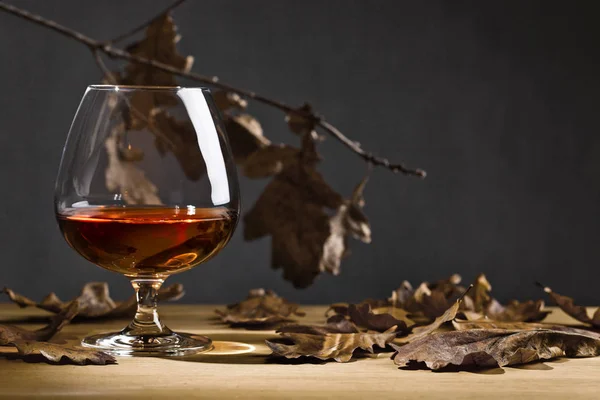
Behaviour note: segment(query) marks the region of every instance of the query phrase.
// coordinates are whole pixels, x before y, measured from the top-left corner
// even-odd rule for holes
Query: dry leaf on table
[[[595,312],[591,318],[588,314],[587,307],[575,305],[574,301],[572,298],[562,295],[556,293],[550,288],[538,283],[538,284],[564,312],[582,323],[589,324],[596,328],[600,328],[600,306]]]
[[[250,326],[271,325],[292,320],[294,316],[305,316],[304,312],[298,310],[299,306],[295,303],[291,303],[270,290],[259,289],[255,289],[250,291],[247,299],[239,303],[229,305],[225,311],[215,310],[223,322],[236,326]]]
[[[453,328],[458,331],[462,330],[483,329],[493,329],[516,330],[526,331],[537,330],[550,330],[576,334],[600,339],[600,333],[595,332],[583,329],[574,328],[572,327],[553,324],[530,322],[509,322],[495,321],[487,319],[483,319],[475,321],[469,321],[456,319],[452,321]]]
[[[548,330],[515,331],[492,329],[476,329],[436,333],[423,337],[403,346],[391,345],[396,351],[392,357],[395,363],[400,366],[405,366],[411,362],[424,362],[431,370],[437,370],[450,365],[466,367],[489,367],[513,365],[527,363],[543,359],[549,359],[563,356],[572,357],[592,357],[600,354],[600,339],[585,335]]]
[[[46,341],[50,339],[77,315],[80,305],[77,301],[73,301],[65,306],[57,315],[53,316],[49,324],[43,328],[33,331],[28,330],[11,325],[0,325],[0,346],[11,344],[20,341]]]
[[[33,354],[40,354],[49,361],[58,362],[65,356],[70,362],[81,365],[88,363],[102,365],[117,362],[113,357],[102,352],[88,349],[83,349],[44,342],[50,339],[77,315],[80,305],[77,300],[65,306],[63,310],[53,317],[51,321],[46,327],[33,331],[10,325],[0,325],[0,346],[4,346],[11,345],[16,347],[21,357],[27,356]]]
[[[293,359],[301,357],[313,357],[323,360],[333,359],[338,362],[348,362],[358,348],[372,353],[374,344],[383,349],[396,335],[394,326],[384,333],[375,332],[359,332],[353,324],[345,319],[334,324],[328,324],[324,326],[312,326],[292,325],[283,327],[277,332],[281,334],[281,339],[265,340],[267,346],[273,351],[273,355]]]
[[[485,309],[485,315],[489,318],[497,321],[516,322],[535,322],[543,320],[551,311],[549,310],[543,310],[544,306],[544,302],[541,300],[534,301],[530,300],[524,302],[520,302],[516,300],[511,300],[505,307],[493,298]]]
[[[460,308],[461,303],[464,297],[472,287],[470,287],[456,300],[454,304],[445,311],[442,315],[438,317],[430,324],[423,326],[413,327],[412,332],[408,336],[396,339],[396,343],[409,343],[431,334],[438,329],[445,323],[454,320]]]
[[[369,303],[364,302],[357,305],[351,303],[348,307],[345,314],[339,313],[329,318],[327,322],[336,322],[347,318],[358,327],[379,332],[384,332],[395,326],[397,334],[408,333],[407,320],[399,319],[387,312],[379,313],[374,313]],[[337,309],[342,312],[342,307]],[[334,307],[337,305],[333,305],[330,307]]]
[[[549,310],[544,310],[544,303],[542,300],[521,302],[513,300],[506,305],[501,304],[491,296],[492,286],[486,278],[484,274],[480,274],[476,279],[473,285],[473,289],[465,298],[465,311],[470,312],[476,312],[493,320],[509,322],[535,322],[543,320],[550,312]]]
[[[64,359],[66,359],[74,364],[81,365],[89,364],[102,365],[116,363],[116,359],[112,356],[103,352],[90,349],[66,346],[52,343],[42,342],[20,341],[13,343],[21,356],[27,356],[35,354],[40,354],[48,360],[57,363]]]
[[[111,318],[128,317],[133,315],[137,307],[137,302],[134,295],[124,302],[116,302],[110,297],[108,284],[104,282],[92,282],[84,285],[79,296],[75,298],[79,304],[77,318]],[[63,302],[57,297],[55,293],[51,293],[38,303],[7,288],[4,288],[4,292],[8,295],[11,300],[21,307],[34,306],[41,309],[55,313],[59,313],[66,309],[72,302]],[[176,300],[180,298],[184,295],[183,285],[179,284],[174,284],[168,287],[161,288],[158,295],[160,301],[169,300]]]

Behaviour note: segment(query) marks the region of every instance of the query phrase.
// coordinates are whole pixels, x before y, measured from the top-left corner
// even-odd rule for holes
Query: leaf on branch
[[[588,314],[587,307],[575,305],[574,299],[566,296],[555,293],[551,288],[538,283],[539,286],[548,294],[555,304],[557,304],[564,312],[578,321],[587,324],[589,324],[596,328],[600,328],[600,306],[595,312],[591,318]]]
[[[163,204],[157,194],[158,190],[156,186],[146,177],[144,172],[132,162],[120,160],[116,136],[111,136],[106,139],[105,143],[108,159],[108,166],[105,172],[105,180],[106,188],[110,191],[121,193],[126,204],[155,205]]]
[[[334,324],[328,324],[322,327],[295,325],[283,327],[278,331],[282,339],[265,341],[275,356],[280,356],[292,359],[303,357],[312,357],[324,360],[333,359],[338,362],[348,362],[358,348],[372,353],[374,344],[383,349],[396,335],[396,326],[383,333],[359,332],[347,319]]]
[[[392,357],[395,363],[400,366],[405,366],[410,362],[424,362],[431,370],[436,370],[452,365],[467,367],[489,367],[514,365],[527,363],[543,359],[548,359],[565,356],[570,357],[592,357],[600,354],[600,340],[589,336],[550,330],[533,330],[529,331],[489,329],[476,329],[470,330],[436,333],[421,338],[401,347],[391,344],[396,351]]]
[[[18,341],[13,343],[22,357],[36,354],[40,354],[49,361],[57,363],[65,359],[74,364],[81,365],[91,364],[98,365],[103,365],[116,363],[116,359],[112,356],[100,351],[75,347],[61,345],[52,343],[32,341]]]
[[[9,297],[14,302],[21,307],[34,306],[41,309],[55,313],[62,313],[71,308],[73,303],[77,302],[78,305],[76,314],[77,318],[93,319],[94,318],[115,318],[133,316],[137,307],[137,302],[134,295],[127,300],[119,303],[114,301],[109,294],[108,284],[104,282],[92,282],[85,285],[82,289],[80,295],[73,300],[68,302],[63,302],[57,297],[55,293],[49,293],[39,304],[24,296],[18,294],[7,288],[3,290]],[[159,289],[159,300],[176,300],[182,297],[184,293],[182,284],[174,284],[168,287]]]
[[[198,139],[195,129],[190,120],[178,120],[166,111],[161,109],[155,109],[150,112],[149,121],[150,126],[156,134],[155,145],[161,155],[165,155],[170,150],[177,159],[182,169],[187,177],[192,180],[197,180],[205,174],[206,170],[205,161],[198,144]]]
[[[128,46],[126,50],[135,56],[142,57],[172,66],[186,72],[190,72],[193,62],[193,56],[185,57],[178,53],[176,45],[180,38],[173,20],[169,14],[165,14],[150,24],[147,28],[143,39]],[[177,105],[176,99],[172,96],[164,94],[158,91],[141,91],[133,93],[130,99],[130,123],[128,127],[135,130],[143,129],[146,125],[152,111],[156,108]],[[120,83],[127,85],[160,86],[177,86],[177,82],[173,74],[142,64],[131,62],[126,67]]]
[[[298,310],[299,306],[295,303],[291,303],[270,290],[259,289],[255,289],[250,291],[247,299],[239,303],[229,305],[225,311],[215,310],[223,322],[227,323],[233,326],[247,326],[270,325],[293,320],[293,316],[305,316],[304,312]]]
[[[241,97],[238,93],[222,90],[218,90],[213,93],[213,98],[217,107],[221,112],[225,112],[231,109],[243,110],[247,108],[247,101]]]
[[[232,151],[236,163],[242,164],[247,160],[249,156],[261,149],[265,148],[270,145],[271,141],[263,135],[263,130],[259,122],[252,116],[248,114],[240,114],[233,116],[226,115],[224,121],[226,130],[229,138]]]
[[[316,153],[314,139],[308,135],[303,138],[303,147],[297,156],[285,163],[282,169],[267,186],[253,207],[244,217],[245,225],[244,234],[245,240],[252,240],[268,235],[272,235],[272,267],[284,269],[284,278],[300,288],[309,286],[320,272],[327,271],[335,274],[339,273],[341,259],[346,249],[346,236],[351,235],[366,242],[370,241],[370,229],[367,221],[359,206],[352,200],[346,201],[327,184],[315,168],[319,157]],[[338,210],[332,217],[326,213],[325,209]]]
[[[244,175],[250,178],[262,178],[272,176],[278,174],[291,164],[297,164],[297,160],[300,156],[300,150],[296,148],[282,144],[274,145],[273,144],[257,150],[249,156],[243,164],[243,171]]]
[[[295,110],[298,112],[291,112],[286,115],[285,120],[289,126],[290,130],[298,135],[303,136],[311,133],[315,129],[317,120],[314,115],[314,112],[311,105],[307,103]]]

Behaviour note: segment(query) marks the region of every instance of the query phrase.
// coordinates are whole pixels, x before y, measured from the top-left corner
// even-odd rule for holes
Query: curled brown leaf
[[[592,317],[589,317],[587,307],[576,305],[573,299],[569,297],[555,293],[552,289],[541,284],[537,283],[550,297],[564,312],[582,323],[589,324],[596,328],[600,328],[600,306],[595,312]]]
[[[383,349],[396,335],[396,327],[392,327],[388,331],[380,333],[352,331],[351,324],[345,320],[339,322],[335,325],[329,324],[323,327],[308,327],[299,325],[291,327],[286,327],[280,330],[281,340],[265,340],[267,346],[273,351],[273,355],[289,358],[314,357],[323,360],[333,359],[338,362],[349,362],[356,349],[361,349],[372,353],[374,344]],[[342,328],[338,327],[342,323]]]
[[[350,235],[355,236],[364,241],[370,240],[370,229],[362,212],[350,213],[350,204],[331,188],[316,169],[318,158],[315,148],[314,140],[307,135],[303,139],[303,146],[298,156],[284,167],[267,186],[252,208],[244,217],[244,236],[246,240],[252,240],[268,235],[272,236],[272,254],[271,261],[273,269],[282,268],[284,279],[291,281],[295,287],[303,288],[309,286],[320,272],[325,271],[335,274],[339,273],[341,259],[347,251],[346,238]],[[338,210],[334,216],[328,215],[327,210]]]
[[[443,314],[438,317],[430,324],[423,326],[414,327],[408,336],[396,339],[396,343],[409,343],[431,334],[432,333],[440,328],[444,323],[452,321],[456,316],[458,312],[462,301],[467,292],[472,288],[472,286],[458,298],[453,305],[446,310]]]
[[[485,309],[485,315],[489,318],[497,321],[532,322],[542,321],[551,311],[549,310],[544,310],[544,302],[541,300],[534,301],[530,300],[524,302],[520,302],[516,300],[512,300],[505,306],[501,304],[495,299],[492,299]]]
[[[20,307],[34,306],[41,309],[55,313],[60,313],[67,309],[73,301],[77,301],[78,307],[76,317],[84,319],[101,318],[115,318],[132,316],[135,312],[137,305],[135,295],[123,302],[116,302],[110,297],[108,284],[104,282],[92,282],[85,285],[78,296],[74,299],[68,302],[61,301],[55,293],[51,293],[38,303],[7,288],[3,288],[8,297]],[[176,300],[180,298],[184,295],[183,285],[179,284],[175,284],[160,289],[158,295],[160,300]]]
[[[399,319],[387,312],[378,313],[374,313],[371,308],[370,304],[366,303],[362,303],[357,305],[351,304],[348,307],[347,313],[349,320],[357,326],[366,329],[381,332],[387,331],[395,326],[397,334],[406,333],[409,331],[405,320]]]
[[[90,364],[101,365],[116,363],[116,359],[112,356],[103,352],[94,350],[68,346],[57,344],[44,342],[30,341],[17,341],[13,343],[17,349],[20,356],[27,356],[35,354],[40,354],[45,358],[50,361],[57,363],[66,359],[73,364],[82,365]]]
[[[553,324],[529,322],[506,322],[483,319],[475,321],[469,321],[456,319],[452,321],[453,328],[457,330],[482,329],[494,329],[517,330],[525,331],[538,330],[551,330],[577,334],[580,335],[600,339],[600,333],[582,329]]]
[[[304,316],[305,313],[299,310],[299,306],[295,303],[291,303],[270,290],[258,289],[251,290],[246,300],[235,304],[229,305],[225,311],[215,310],[223,322],[236,326],[247,326],[270,325],[292,320],[294,316]]]
[[[265,148],[271,144],[270,140],[264,136],[262,127],[256,118],[248,114],[241,114],[233,116],[227,115],[224,120],[226,130],[229,138],[232,151],[236,163],[243,164],[247,161],[248,157],[261,149]]]
[[[80,305],[77,301],[73,301],[66,306],[58,314],[53,317],[48,325],[40,329],[33,331],[11,325],[0,325],[0,346],[11,344],[20,341],[45,341],[50,339],[75,317],[79,311]]]
[[[217,107],[223,112],[224,112],[232,108],[240,110],[247,108],[247,101],[241,97],[238,93],[222,90],[218,90],[213,93],[213,98]]]
[[[391,344],[396,351],[392,357],[395,363],[400,366],[405,366],[410,362],[424,362],[431,370],[437,370],[450,365],[484,368],[488,367],[503,366],[527,363],[543,359],[549,359],[563,356],[572,357],[592,357],[600,354],[600,340],[592,337],[571,333],[549,330],[532,330],[528,331],[495,329],[475,329],[469,330],[436,333],[418,339],[402,347]]]

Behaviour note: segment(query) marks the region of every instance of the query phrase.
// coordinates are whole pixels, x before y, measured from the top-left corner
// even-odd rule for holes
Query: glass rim
[[[188,90],[199,90],[203,91],[210,92],[210,88],[199,86],[192,87],[180,86],[167,86],[125,85],[99,84],[88,85],[88,90],[97,90],[120,91],[157,91],[176,92],[183,89]]]

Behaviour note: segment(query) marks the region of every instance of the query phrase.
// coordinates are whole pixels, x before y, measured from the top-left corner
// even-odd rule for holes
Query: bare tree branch
[[[109,43],[116,43],[121,41],[141,31],[154,22],[163,16],[163,15],[168,13],[182,4],[187,0],[176,0],[176,1],[156,15],[155,16],[129,31],[122,34],[110,40],[109,39]]]
[[[45,18],[0,1],[0,10],[9,13],[57,32],[85,45],[93,52],[97,63],[100,51],[110,57],[129,61],[148,66],[221,89],[237,93],[241,96],[254,100],[278,109],[288,114],[295,114],[306,119],[314,121],[316,126],[337,140],[366,161],[375,166],[381,166],[389,169],[394,172],[400,172],[404,174],[425,177],[425,171],[418,169],[412,169],[400,164],[393,164],[388,159],[376,156],[362,149],[360,145],[346,136],[334,126],[329,123],[321,116],[314,112],[308,112],[294,108],[284,103],[247,90],[237,88],[229,84],[220,82],[216,76],[208,76],[184,71],[166,64],[132,54],[122,49],[112,46],[110,42],[99,41],[72,29]],[[162,13],[135,30],[140,30],[162,15]],[[167,12],[179,5],[183,1],[177,1],[165,11]]]

